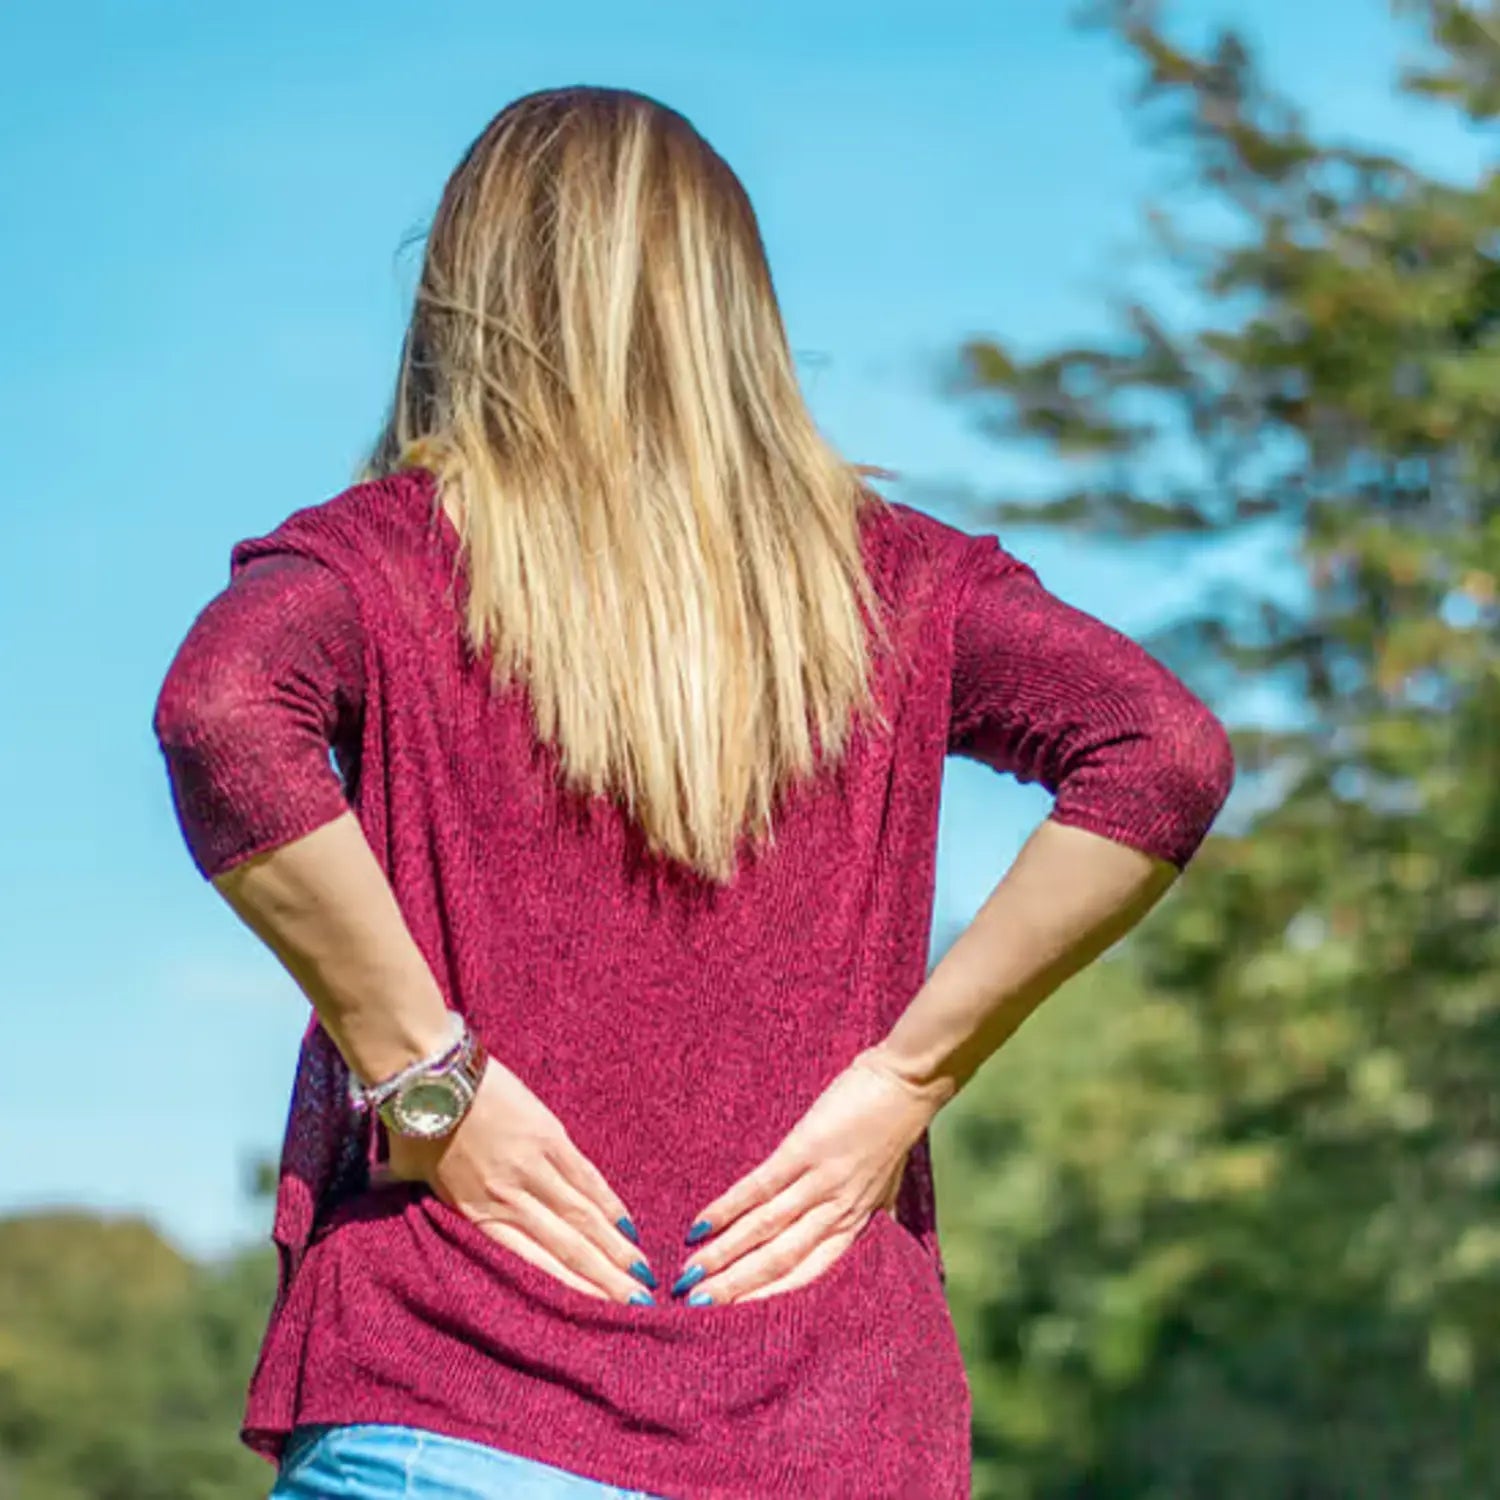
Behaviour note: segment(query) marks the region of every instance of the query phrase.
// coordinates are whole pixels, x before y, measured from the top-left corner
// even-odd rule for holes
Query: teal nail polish
[[[700,1220],[691,1227],[685,1238],[685,1242],[690,1245],[696,1244],[709,1235],[712,1231],[712,1227],[708,1220]]]
[[[712,1296],[701,1291],[694,1291],[686,1300],[689,1305],[698,1306],[703,1306],[712,1304],[713,1300]]]
[[[693,1265],[680,1275],[670,1291],[674,1297],[694,1286],[705,1277],[706,1272],[701,1265]]]
[[[616,1221],[616,1225],[633,1243],[640,1244],[638,1231],[628,1216],[623,1216]]]
[[[655,1305],[655,1300],[649,1291],[640,1290],[632,1293],[628,1299],[629,1303],[640,1305]]]
[[[654,1274],[644,1260],[637,1259],[629,1269],[629,1273],[653,1289],[658,1285],[658,1281]]]

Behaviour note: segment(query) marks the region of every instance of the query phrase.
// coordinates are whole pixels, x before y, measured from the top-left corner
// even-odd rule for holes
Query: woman
[[[956,1497],[969,1491],[969,1392],[943,1290],[926,1132],[939,1111],[1044,997],[1136,923],[1188,863],[1227,794],[1233,767],[1224,727],[1174,675],[1120,633],[1055,598],[994,536],[971,536],[874,494],[820,436],[802,403],[751,205],[731,171],[678,113],[630,92],[576,87],[522,97],[494,118],[450,179],[429,237],[390,418],[362,482],[232,549],[230,585],[198,616],[169,669],[153,717],[194,863],[294,976],[314,1006],[299,1061],[275,1207],[280,1283],[248,1399],[242,1438],[279,1466],[276,1496]],[[925,980],[941,770],[950,753],[1047,786],[1055,803],[974,923]]]

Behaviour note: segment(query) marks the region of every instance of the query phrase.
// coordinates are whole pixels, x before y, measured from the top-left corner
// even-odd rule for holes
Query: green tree
[[[1075,1045],[1077,997],[1059,997],[1014,1069],[1001,1062],[951,1124],[941,1165],[959,1182],[954,1295],[975,1380],[977,1494],[1012,1497],[1471,1497],[1500,1495],[1500,1447],[1489,1430],[1500,1392],[1500,621],[1500,173],[1443,181],[1390,154],[1316,138],[1231,31],[1196,49],[1176,39],[1154,4],[1112,0],[1091,15],[1140,65],[1139,115],[1186,180],[1185,196],[1149,211],[1157,263],[1173,290],[1126,302],[1110,339],[1027,359],[989,339],[964,348],[958,386],[1010,440],[1036,440],[1065,461],[1066,488],[985,512],[1002,531],[1048,524],[1106,540],[1215,546],[1268,533],[1280,539],[1298,586],[1245,578],[1148,643],[1215,701],[1251,683],[1285,704],[1284,724],[1235,727],[1244,831],[1210,839],[1190,876],[1128,945],[1143,994],[1114,1013],[1081,1077],[1029,1085],[1039,1044]],[[1400,7],[1422,30],[1426,61],[1397,84],[1489,133],[1500,115],[1500,7],[1433,1]]]
[[[260,1250],[208,1268],[185,1259],[143,1221],[61,1212],[0,1219],[0,1495],[7,1500],[251,1500],[268,1489],[269,1467],[237,1442],[240,1407],[274,1284],[274,1261]]]

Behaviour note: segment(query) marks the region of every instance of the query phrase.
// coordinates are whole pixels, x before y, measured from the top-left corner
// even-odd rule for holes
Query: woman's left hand
[[[749,1300],[802,1287],[829,1269],[876,1211],[893,1207],[909,1152],[944,1102],[936,1093],[902,1077],[876,1047],[861,1052],[824,1090],[769,1157],[701,1210],[693,1222],[711,1225],[712,1239],[690,1255],[672,1291],[719,1304]]]

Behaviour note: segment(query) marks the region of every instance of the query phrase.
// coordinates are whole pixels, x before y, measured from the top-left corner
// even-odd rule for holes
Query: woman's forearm
[[[388,882],[351,811],[289,843],[243,861],[212,879],[215,887],[239,916],[274,952],[311,1001],[327,1031],[357,1078],[369,1084],[440,1048],[447,1036],[447,1006],[430,968],[411,935]]]
[[[382,1079],[441,1046],[447,1035],[446,1003],[329,761],[330,745],[356,745],[364,697],[363,630],[354,596],[335,572],[305,558],[274,556],[251,561],[199,615],[171,663],[155,706],[153,725],[164,755],[183,832],[198,868],[297,981],[356,1077],[367,1083]]]
[[[947,1102],[1050,994],[1132,928],[1161,897],[1181,872],[1175,865],[1084,830],[1047,819],[1038,827],[978,914],[942,958],[877,1050],[898,1074],[931,1095],[938,1107]]]

